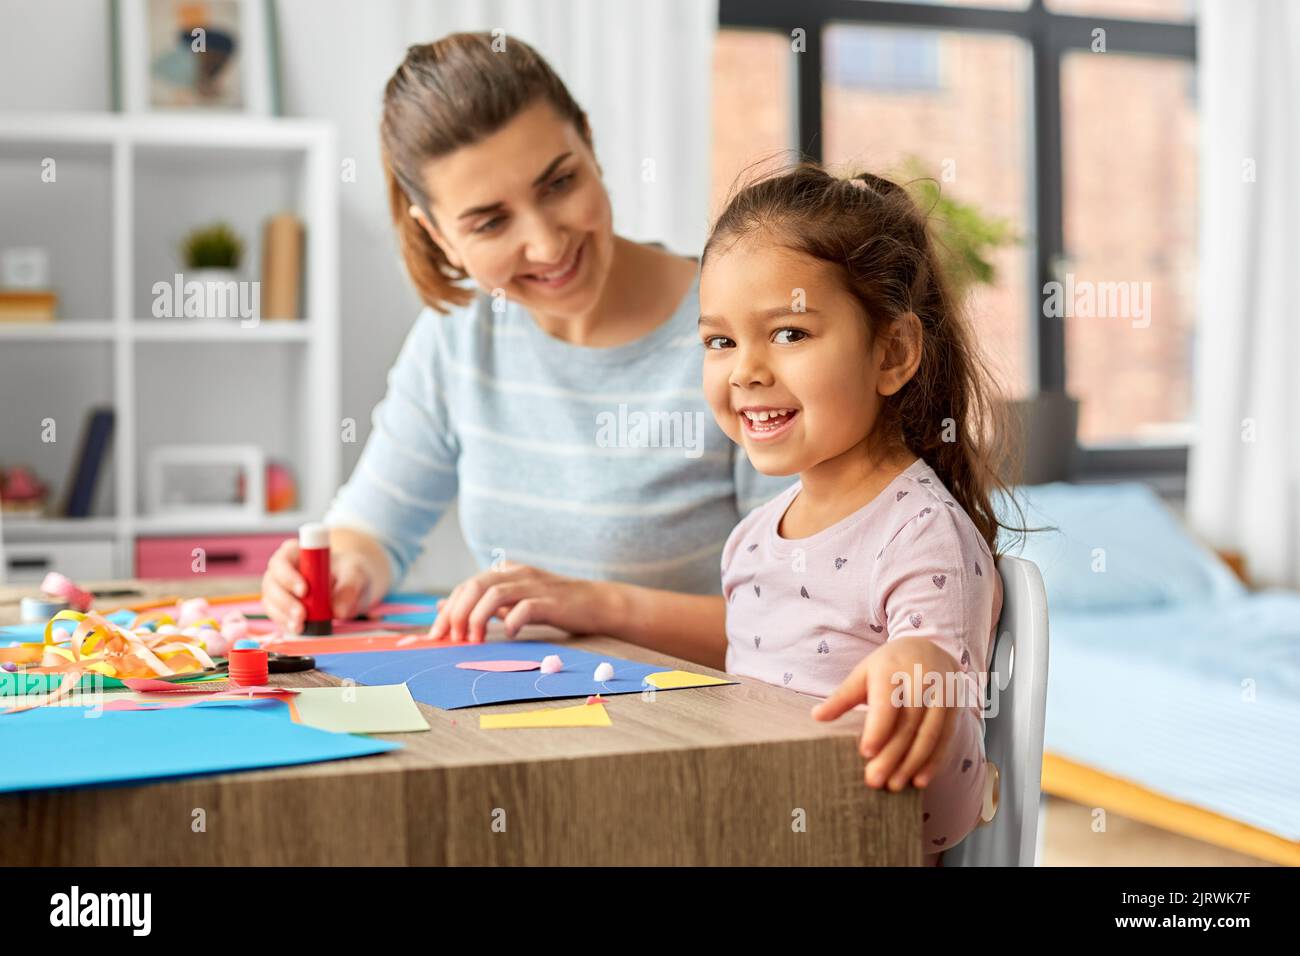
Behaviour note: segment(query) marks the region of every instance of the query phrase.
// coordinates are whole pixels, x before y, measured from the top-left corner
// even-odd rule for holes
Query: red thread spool
[[[305,581],[307,590],[303,598],[305,618],[302,630],[304,634],[318,636],[332,634],[332,603],[330,573],[329,530],[324,524],[311,523],[301,526],[299,533],[300,556],[299,570]]]
[[[243,686],[262,686],[267,684],[269,660],[268,653],[265,649],[242,648],[231,650],[228,655],[229,667],[229,679],[232,684]]]

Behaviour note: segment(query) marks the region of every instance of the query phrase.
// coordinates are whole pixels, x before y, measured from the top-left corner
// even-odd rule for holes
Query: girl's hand
[[[428,635],[432,639],[450,638],[457,641],[483,642],[488,622],[494,616],[503,616],[507,635],[512,639],[525,624],[548,624],[573,633],[597,633],[605,629],[609,600],[608,583],[562,577],[528,566],[506,561],[497,567],[469,578],[454,589],[449,596],[438,603],[438,616]]]
[[[862,702],[870,704],[859,751],[868,759],[864,775],[866,785],[876,788],[887,785],[890,791],[899,792],[909,781],[923,789],[935,775],[959,716],[953,700],[945,700],[945,689],[950,686],[948,673],[962,674],[956,660],[928,639],[910,636],[887,642],[864,659],[830,697],[814,707],[811,714],[817,720],[833,720]]]
[[[296,538],[285,540],[271,557],[262,581],[262,601],[269,618],[288,633],[300,634],[305,618],[305,609],[302,600],[306,593],[306,581],[299,572],[299,542]],[[366,610],[375,602],[378,590],[369,563],[363,555],[352,550],[331,548],[331,579],[332,611],[334,618],[349,619]]]

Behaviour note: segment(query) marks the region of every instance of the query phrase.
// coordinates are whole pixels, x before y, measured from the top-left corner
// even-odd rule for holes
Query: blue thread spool
[[[25,623],[44,623],[61,611],[69,609],[70,605],[67,599],[43,597],[38,598],[22,597],[20,604],[21,621]]]

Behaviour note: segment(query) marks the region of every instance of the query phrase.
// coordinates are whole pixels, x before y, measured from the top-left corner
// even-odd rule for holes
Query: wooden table
[[[447,711],[420,704],[431,731],[379,736],[402,744],[404,749],[381,755],[301,766],[214,775],[138,785],[0,795],[0,863],[7,865],[535,865],[920,865],[921,861],[921,794],[912,788],[894,795],[863,784],[863,761],[855,750],[864,714],[855,711],[830,724],[809,717],[810,697],[744,678],[738,685],[609,697],[613,727],[533,730],[479,730],[479,713],[534,709],[537,702]],[[103,582],[102,589],[137,587],[146,595],[214,596],[257,591],[255,579],[206,579],[179,582]],[[719,672],[609,638],[583,637],[581,649],[720,676]],[[285,686],[337,686],[339,679],[316,671],[272,677]],[[18,598],[32,589],[0,588],[0,624],[18,621]],[[197,809],[205,811],[206,832],[191,829]]]

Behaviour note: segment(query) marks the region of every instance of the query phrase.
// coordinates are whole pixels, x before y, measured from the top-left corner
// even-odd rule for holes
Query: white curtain
[[[1195,529],[1215,547],[1242,551],[1252,578],[1261,584],[1300,587],[1300,312],[1297,308],[1300,264],[1300,5],[1289,0],[1203,0],[1198,28],[1198,61],[1202,127],[1201,142],[1200,302],[1194,375],[1196,436],[1189,467],[1188,518]]]

